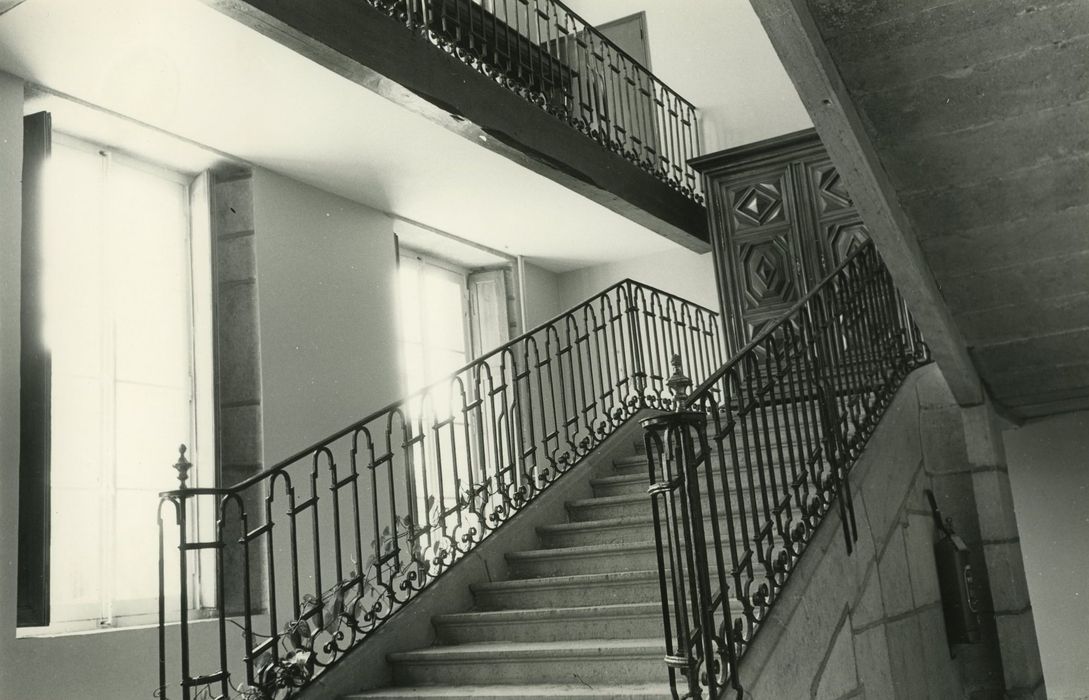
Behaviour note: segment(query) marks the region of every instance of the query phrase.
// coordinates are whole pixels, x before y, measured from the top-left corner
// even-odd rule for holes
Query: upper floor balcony
[[[317,4],[277,0],[206,0],[209,4],[326,67],[525,166],[682,245],[701,252],[709,248],[700,179],[687,162],[701,153],[697,108],[559,0],[328,0]]]

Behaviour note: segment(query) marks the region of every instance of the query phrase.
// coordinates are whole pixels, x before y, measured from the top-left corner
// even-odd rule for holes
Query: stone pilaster
[[[1001,655],[1007,698],[1047,698],[1037,639],[1020,545],[1020,541],[1003,443],[992,406],[984,405],[962,409],[967,457],[971,468],[981,543],[988,577],[991,606]]]
[[[216,361],[218,485],[225,487],[233,485],[263,469],[260,355],[253,202],[252,174],[246,171],[217,175],[212,192],[215,317],[214,322]],[[229,611],[241,611],[242,553],[236,542],[241,535],[236,508],[226,512],[226,541],[232,543],[225,550],[225,596]],[[254,607],[262,606],[265,556],[262,541],[255,541],[250,550],[251,594]],[[260,488],[251,488],[243,497],[247,517],[246,528],[252,530],[264,520],[263,495]]]

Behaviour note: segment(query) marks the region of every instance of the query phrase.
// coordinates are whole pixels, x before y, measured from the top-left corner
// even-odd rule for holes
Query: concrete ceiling
[[[807,0],[817,28],[885,171],[944,300],[992,397],[1015,417],[1026,418],[1089,407],[1089,4],[1082,0],[1059,0],[1034,4],[988,0],[923,0],[891,3],[874,0]]]
[[[0,15],[0,69],[35,84],[239,159],[280,173],[375,208],[514,255],[523,255],[556,272],[679,248],[664,238],[593,202],[376,95],[256,33],[195,0],[29,0]],[[80,132],[84,120],[61,114],[59,129]],[[193,165],[188,155],[177,166]]]

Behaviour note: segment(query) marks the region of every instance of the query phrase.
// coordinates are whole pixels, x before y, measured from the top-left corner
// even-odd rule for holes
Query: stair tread
[[[645,469],[629,470],[647,463],[646,455],[630,454],[613,461],[614,470],[588,480],[591,488],[612,489],[611,495],[572,499],[565,504],[572,522],[552,522],[535,528],[546,545],[545,534],[558,536],[552,543],[570,545],[505,552],[512,578],[470,585],[478,604],[476,609],[431,616],[440,641],[433,646],[391,653],[387,656],[395,668],[395,686],[346,695],[343,700],[422,698],[518,697],[531,698],[628,698],[635,700],[671,697],[670,689],[654,672],[666,651],[665,635],[656,635],[654,621],[661,625],[662,606],[658,598],[659,572],[652,562],[655,548],[651,499],[641,486],[650,482]],[[502,663],[519,670],[517,674],[494,672]],[[627,567],[642,567],[634,570],[608,571]],[[598,519],[577,521],[579,515]],[[596,539],[635,541],[600,542]],[[595,573],[565,573],[570,570]],[[573,669],[587,677],[588,684]]]
[[[609,617],[631,615],[661,615],[661,603],[617,603],[605,605],[516,609],[494,611],[490,610],[476,610],[458,613],[441,614],[434,617],[435,623],[456,623],[518,621],[531,622],[537,620],[562,619],[573,617]]]
[[[577,499],[566,502],[567,507],[576,509],[587,508],[591,508],[597,506],[626,505],[636,503],[645,503],[648,508],[648,514],[651,504],[651,500],[648,493],[635,493],[631,494],[621,494],[610,496],[599,496],[582,499]],[[702,495],[705,499],[709,496],[705,491]]]
[[[507,698],[516,697],[539,698],[564,697],[575,698],[603,697],[620,699],[627,698],[669,697],[671,693],[669,686],[664,684],[608,684],[591,687],[585,684],[499,684],[495,685],[465,685],[394,687],[362,692],[344,696],[344,700],[379,698],[431,698],[464,697],[469,698],[484,697]]]
[[[773,442],[768,445],[761,444],[760,446],[750,445],[747,450],[741,445],[737,445],[736,452],[739,456],[748,453],[752,456],[751,462],[756,466],[755,462],[758,457],[767,460],[767,452],[770,448],[773,463],[778,463],[780,444]],[[625,469],[646,465],[648,458],[646,452],[638,452],[628,456],[616,458],[612,461],[614,467]],[[784,458],[792,458],[794,450],[795,443],[782,443]],[[711,453],[713,457],[719,454],[718,450],[712,448]],[[809,447],[812,443],[802,443],[802,446]],[[611,477],[598,477],[602,479]]]
[[[618,528],[642,525],[653,525],[653,514],[649,512],[645,515],[635,516],[628,516],[595,520],[576,521],[537,526],[537,532],[550,534],[555,533],[576,532],[588,530]],[[712,516],[711,511],[707,511],[703,513],[703,520],[711,520]],[[725,520],[725,516],[720,513],[720,520]],[[735,513],[735,521],[740,517]]]
[[[593,585],[595,583],[610,583],[636,581],[657,580],[658,576],[657,570],[639,570],[635,571],[623,571],[603,573],[577,574],[558,576],[549,576],[521,579],[514,579],[474,584],[471,587],[473,591],[501,590],[512,588],[525,589],[553,587],[570,585],[575,586]]]
[[[550,558],[578,556],[592,556],[604,553],[614,553],[619,551],[642,550],[654,547],[656,542],[652,539],[640,541],[613,543],[606,543],[542,549],[524,550],[516,552],[509,552],[505,555],[509,558],[524,559]]]
[[[636,483],[649,483],[649,475],[645,473],[638,472],[634,473],[624,473],[611,476],[596,478],[591,480],[591,487],[602,486],[624,485]],[[734,474],[732,470],[728,472],[728,476],[733,478]],[[698,471],[702,474],[705,470],[701,467]],[[743,471],[742,475],[744,478],[745,474]]]
[[[592,497],[568,501],[566,505],[570,508],[590,507],[597,505],[627,504],[637,502],[646,502],[649,508],[650,502],[649,494],[644,493],[638,493],[634,494],[624,494],[609,496]]]
[[[653,524],[653,513],[648,513],[647,515],[635,516],[628,516],[595,520],[567,522],[544,525],[537,528],[538,532],[545,533],[579,531],[588,529],[620,527],[649,524]]]
[[[443,646],[436,646],[389,654],[390,661],[396,663],[449,660],[454,661],[491,660],[497,657],[508,659],[547,657],[552,658],[563,658],[593,656],[607,657],[621,655],[659,654],[665,651],[665,640],[661,638],[633,639],[603,639],[520,642],[477,642]]]

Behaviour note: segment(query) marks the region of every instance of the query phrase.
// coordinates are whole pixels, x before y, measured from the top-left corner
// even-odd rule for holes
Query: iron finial
[[[674,398],[675,404],[679,407],[681,403],[685,400],[692,385],[692,380],[683,373],[681,363],[681,358],[679,354],[673,354],[671,362],[674,371],[672,375],[667,381],[667,385],[672,393]]]
[[[178,449],[179,453],[179,457],[177,462],[173,466],[177,473],[177,477],[180,483],[180,489],[188,488],[186,483],[189,470],[192,466],[191,462],[185,457],[187,449],[186,444],[181,444]]]

